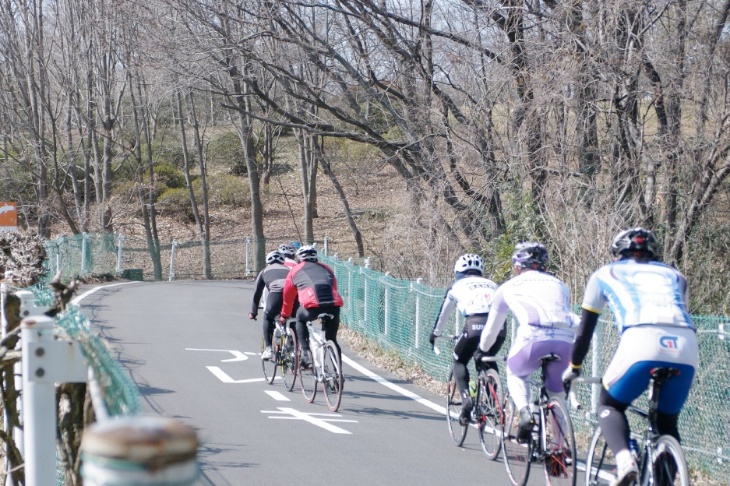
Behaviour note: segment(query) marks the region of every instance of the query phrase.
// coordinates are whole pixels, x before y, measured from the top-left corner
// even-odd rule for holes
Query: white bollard
[[[127,485],[146,486],[163,486],[168,485],[183,486],[192,485],[201,472],[196,457],[198,442],[197,435],[193,428],[179,421],[169,418],[153,416],[132,416],[115,418],[95,424],[84,431],[81,446],[82,467],[81,472],[85,486]]]

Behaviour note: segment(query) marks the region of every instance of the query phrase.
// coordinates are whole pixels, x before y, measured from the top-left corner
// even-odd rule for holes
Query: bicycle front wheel
[[[689,486],[689,474],[684,453],[679,443],[674,437],[667,435],[662,435],[657,440],[655,447],[655,457],[652,466],[655,486]]]
[[[261,360],[263,372],[265,379],[269,384],[273,383],[276,374],[277,362],[277,347],[278,342],[272,342],[272,355],[270,359],[266,360]],[[265,342],[262,337],[262,345],[261,350],[263,354],[265,347]]]
[[[326,342],[324,349],[323,380],[322,384],[326,401],[330,410],[335,413],[340,406],[344,381],[342,371],[341,362],[334,342],[330,340]]]
[[[459,418],[462,408],[462,400],[455,380],[451,372],[447,384],[446,398],[447,420],[448,429],[452,440],[455,445],[461,447],[464,441],[468,430],[468,424],[463,426],[459,424]]]
[[[528,480],[531,463],[533,444],[531,439],[524,443],[518,442],[518,437],[520,418],[520,414],[510,397],[507,409],[503,440],[502,445],[505,465],[509,479],[514,486],[524,486]]]
[[[596,426],[589,447],[586,461],[585,486],[608,486],[614,480],[617,473],[617,468],[614,456],[608,447],[602,434],[600,426]]]
[[[491,369],[479,372],[478,381],[477,418],[479,426],[480,443],[483,451],[489,459],[494,460],[498,457],[502,442],[504,418],[503,409],[503,397],[501,381],[496,371]]]
[[[285,387],[290,391],[292,391],[296,383],[299,367],[299,355],[297,351],[297,341],[295,333],[292,333],[287,335],[284,347],[282,350],[282,370]]]
[[[316,396],[318,384],[317,377],[317,372],[315,364],[312,362],[309,368],[305,369],[300,366],[299,371],[300,380],[302,387],[302,392],[306,401],[312,403]],[[300,355],[299,363],[301,363],[301,358],[303,351],[300,346],[299,357]]]
[[[546,483],[550,485],[569,486],[574,486],[576,479],[576,450],[572,425],[569,413],[563,401],[553,398],[548,401],[545,416],[545,451],[544,467]]]

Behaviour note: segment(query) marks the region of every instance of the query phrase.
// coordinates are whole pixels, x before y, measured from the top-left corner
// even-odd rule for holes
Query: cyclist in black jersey
[[[458,310],[464,318],[464,327],[454,347],[452,371],[462,400],[462,411],[459,420],[461,425],[466,425],[469,421],[473,404],[468,390],[469,374],[467,366],[477,350],[481,334],[488,316],[492,301],[492,297],[498,286],[495,282],[483,277],[483,259],[475,254],[464,254],[457,259],[454,269],[456,278],[447,291],[428,341],[434,346],[436,337],[442,334],[454,310]],[[500,350],[506,335],[503,331],[499,338],[489,350],[487,354],[494,355]],[[488,365],[496,367],[495,362]]]
[[[267,360],[272,357],[272,337],[275,324],[274,320],[280,313],[283,301],[283,290],[286,278],[289,272],[290,268],[284,265],[284,257],[280,252],[275,250],[267,254],[266,260],[267,266],[259,273],[255,282],[255,288],[249,318],[255,320],[257,316],[259,305],[264,289],[268,290],[264,308],[263,331],[265,343],[265,349],[260,359]]]

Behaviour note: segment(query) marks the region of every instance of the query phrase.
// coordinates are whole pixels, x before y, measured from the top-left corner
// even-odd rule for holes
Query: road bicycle
[[[478,373],[473,392],[470,385],[470,392],[473,404],[469,423],[461,425],[459,419],[462,409],[462,399],[452,372],[449,375],[446,392],[446,418],[450,436],[455,446],[462,447],[469,428],[472,424],[478,428],[481,448],[487,457],[493,461],[497,458],[501,447],[504,422],[504,404],[502,383],[496,370],[484,367],[487,363],[505,361],[505,356],[484,356],[480,358],[481,365],[476,363]],[[441,335],[440,339],[457,340],[459,335]],[[434,352],[438,355],[441,350],[434,344]]]
[[[523,486],[527,483],[532,464],[542,464],[546,484],[555,485],[574,486],[576,482],[576,449],[572,424],[568,410],[563,398],[559,396],[550,396],[544,384],[547,363],[561,359],[556,355],[549,354],[541,359],[541,379],[539,383],[531,379],[527,381],[531,394],[530,404],[535,424],[528,440],[524,441],[518,440],[520,414],[508,392],[505,399],[507,407],[503,441],[503,454],[508,477],[514,486]]]
[[[649,406],[647,411],[631,405],[627,410],[640,417],[646,424],[643,435],[638,435],[637,448],[631,451],[639,468],[639,475],[633,484],[643,486],[689,486],[689,473],[684,453],[678,441],[670,435],[659,435],[657,425],[657,417],[659,398],[662,384],[679,374],[678,370],[666,367],[660,367],[650,370],[651,380],[649,391]],[[586,461],[586,486],[608,485],[616,479],[617,470],[614,455],[607,446],[600,427],[596,426],[592,436]],[[579,377],[575,381],[582,381]]]
[[[324,328],[329,321],[335,317],[331,314],[322,313],[315,320],[307,322],[310,338],[310,346],[314,363],[309,369],[300,369],[300,377],[303,395],[308,402],[312,403],[316,397],[318,385],[320,382],[329,408],[334,413],[340,408],[344,379],[342,371],[341,359],[336,346],[332,340],[324,340]],[[317,322],[321,328],[314,329]]]
[[[290,323],[295,321],[289,320],[286,325],[281,324],[278,315],[275,319],[275,326],[272,339],[272,357],[267,360],[262,360],[262,367],[265,379],[270,385],[274,382],[277,371],[279,369],[284,380],[285,387],[291,392],[294,388],[298,374],[299,366],[299,358],[296,334],[291,328]],[[265,343],[262,337],[262,353],[265,348]]]

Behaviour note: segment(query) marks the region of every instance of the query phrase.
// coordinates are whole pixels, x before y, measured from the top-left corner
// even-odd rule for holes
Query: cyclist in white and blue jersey
[[[689,394],[698,360],[698,349],[695,329],[687,309],[687,281],[677,269],[658,261],[658,246],[655,234],[642,228],[620,231],[613,240],[612,249],[615,260],[597,270],[588,281],[583,300],[581,322],[573,349],[571,363],[563,378],[566,383],[578,376],[602,309],[607,303],[612,312],[621,335],[617,350],[604,375],[598,410],[598,421],[607,444],[614,453],[618,468],[618,476],[613,484],[624,486],[632,483],[638,475],[638,468],[629,451],[630,428],[624,410],[645,391],[649,383],[651,370],[660,367],[669,367],[679,370],[680,374],[665,382],[661,391],[658,407],[658,432],[680,439],[677,426],[678,416]]]

